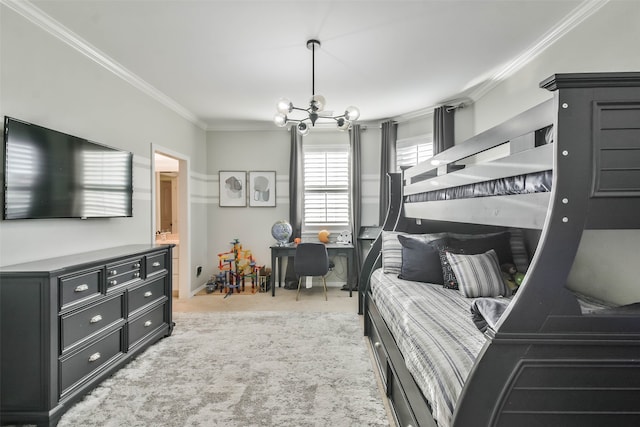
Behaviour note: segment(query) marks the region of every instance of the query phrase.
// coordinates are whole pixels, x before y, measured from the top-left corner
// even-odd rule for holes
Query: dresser
[[[0,424],[36,424],[40,426],[56,425],[63,413],[88,392],[146,348],[162,338],[170,335],[173,328],[171,303],[172,275],[172,245],[130,245],[8,266],[0,268]]]

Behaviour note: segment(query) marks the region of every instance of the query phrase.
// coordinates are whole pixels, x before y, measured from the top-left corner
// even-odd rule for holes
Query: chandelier
[[[353,121],[357,120],[360,114],[358,108],[351,106],[346,109],[342,115],[333,116],[333,112],[324,111],[325,99],[322,95],[315,95],[315,50],[321,46],[320,41],[313,39],[307,41],[307,48],[312,51],[312,94],[308,108],[303,108],[295,107],[289,99],[281,98],[277,103],[277,109],[278,113],[274,116],[274,122],[278,127],[283,127],[289,123],[295,123],[298,134],[303,136],[309,134],[309,124],[313,127],[318,119],[330,120],[334,120],[339,130],[346,130],[350,128]],[[298,118],[289,117],[294,111],[305,112],[297,114]]]

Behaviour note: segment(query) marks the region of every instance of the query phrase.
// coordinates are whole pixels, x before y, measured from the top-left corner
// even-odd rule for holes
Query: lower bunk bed
[[[454,407],[469,374],[486,341],[485,331],[494,329],[497,321],[514,297],[506,296],[468,298],[455,289],[444,288],[442,284],[400,279],[395,271],[385,273],[383,268],[377,268],[370,277],[370,304],[368,308],[367,329],[375,351],[380,375],[385,386],[397,379],[391,377],[398,374],[388,372],[388,347],[396,347],[403,359],[397,361],[410,375],[413,388],[417,388],[424,399],[419,400],[422,405],[427,405],[433,420],[440,426],[451,426]],[[576,293],[583,314],[593,314],[613,308],[612,304]],[[405,409],[400,415],[399,424],[403,426],[414,425],[430,425],[430,417],[420,417],[420,421],[414,419]],[[387,341],[387,345],[383,345],[383,335]],[[398,396],[401,402],[407,396]],[[388,389],[393,393],[394,385]]]
[[[616,247],[602,247],[612,233],[628,235],[631,242],[640,238],[640,73],[554,75],[540,85],[555,92],[554,99],[435,157],[432,162],[390,177],[391,198],[387,218],[363,265],[360,281],[360,311],[396,421],[401,426],[640,426],[640,291],[628,273],[623,284],[614,271],[633,269],[619,264],[630,257]],[[520,177],[544,177],[544,185],[519,185]],[[486,156],[488,151],[510,142],[506,155]],[[500,187],[498,194],[478,194],[477,189]],[[483,153],[487,161],[468,160]],[[515,191],[502,184],[515,181]],[[437,185],[438,194],[427,195]]]

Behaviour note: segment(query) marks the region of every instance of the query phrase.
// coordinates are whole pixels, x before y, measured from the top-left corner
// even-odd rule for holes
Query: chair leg
[[[325,277],[323,275],[322,280],[323,280],[324,292],[326,302],[328,300],[327,295],[327,289]]]
[[[300,276],[298,282],[298,287],[296,295],[296,301],[298,301],[298,297],[300,292],[301,283],[303,276]]]

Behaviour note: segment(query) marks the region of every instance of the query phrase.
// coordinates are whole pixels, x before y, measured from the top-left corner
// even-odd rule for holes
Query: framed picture
[[[246,171],[219,171],[219,205],[222,207],[246,207]]]
[[[254,207],[276,207],[276,171],[249,171],[249,184],[248,182],[249,192],[249,206]]]

